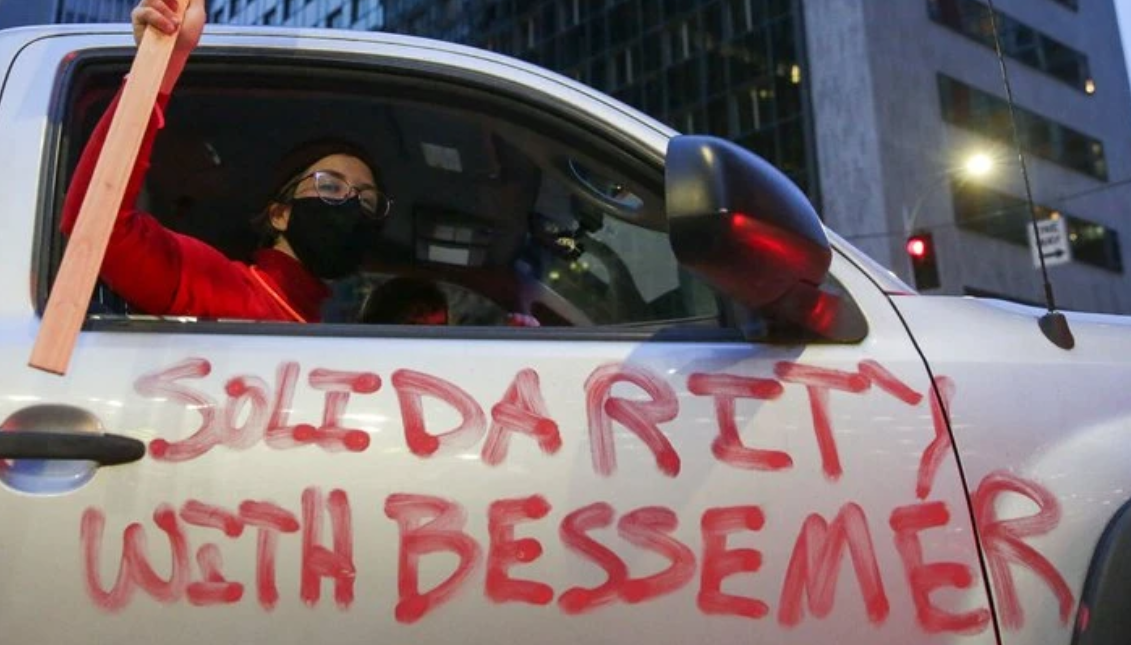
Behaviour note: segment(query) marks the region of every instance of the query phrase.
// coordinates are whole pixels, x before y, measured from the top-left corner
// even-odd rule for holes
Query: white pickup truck
[[[139,205],[169,226],[243,258],[268,162],[296,141],[341,132],[366,143],[397,199],[388,226],[372,243],[364,274],[338,282],[323,324],[147,317],[100,285],[66,377],[25,367],[63,247],[57,216],[79,153],[135,52],[125,26],[19,28],[0,33],[0,232],[0,359],[0,640],[6,643],[558,643],[1123,643],[1131,623],[1131,319],[1068,314],[1074,347],[1058,347],[1038,328],[1042,310],[977,299],[921,296],[822,226],[802,194],[765,162],[724,140],[682,136],[597,92],[544,70],[490,53],[420,39],[348,32],[209,28],[168,109]],[[435,281],[450,299],[452,326],[357,325],[355,315],[373,286],[400,274]],[[498,325],[513,310],[538,318],[540,328]]]

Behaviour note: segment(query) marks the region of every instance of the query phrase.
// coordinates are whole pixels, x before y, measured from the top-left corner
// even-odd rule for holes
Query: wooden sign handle
[[[121,97],[95,168],[49,298],[29,361],[31,367],[61,375],[65,374],[80,330],[87,313],[91,296],[114,224],[176,42],[177,34],[167,35],[150,26],[146,29],[124,85]],[[187,2],[178,3],[178,19],[182,19]]]

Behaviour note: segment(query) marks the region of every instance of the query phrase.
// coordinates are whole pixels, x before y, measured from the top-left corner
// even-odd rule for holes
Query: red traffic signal
[[[905,246],[910,262],[916,288],[922,290],[939,288],[940,284],[940,278],[932,233],[917,233],[908,238]]]

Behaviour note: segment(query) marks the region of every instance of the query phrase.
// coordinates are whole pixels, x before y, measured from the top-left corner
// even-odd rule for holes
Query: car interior
[[[300,142],[326,137],[344,138],[363,146],[379,166],[386,189],[394,200],[390,217],[370,242],[364,270],[357,277],[337,281],[323,317],[327,323],[354,323],[370,291],[392,277],[407,276],[437,283],[448,297],[452,325],[503,325],[509,313],[523,313],[550,327],[694,325],[719,326],[721,306],[713,291],[678,266],[667,240],[662,166],[634,156],[612,138],[554,113],[552,108],[451,81],[342,66],[241,61],[239,66],[204,56],[190,63],[170,103],[138,207],[155,215],[168,228],[200,238],[234,259],[247,260],[257,243],[249,222],[278,187],[269,185],[274,162]],[[59,120],[61,136],[56,202],[58,206],[87,138],[120,85],[125,70],[121,59],[94,59],[76,65]],[[104,317],[138,316],[121,299],[100,284],[90,313]],[[63,242],[54,243],[52,267],[57,266]]]

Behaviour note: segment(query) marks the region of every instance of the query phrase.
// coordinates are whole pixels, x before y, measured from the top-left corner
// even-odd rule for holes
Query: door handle
[[[96,462],[103,466],[123,464],[139,460],[145,455],[146,447],[142,441],[128,437],[106,433],[8,430],[0,432],[0,459],[86,460]]]

